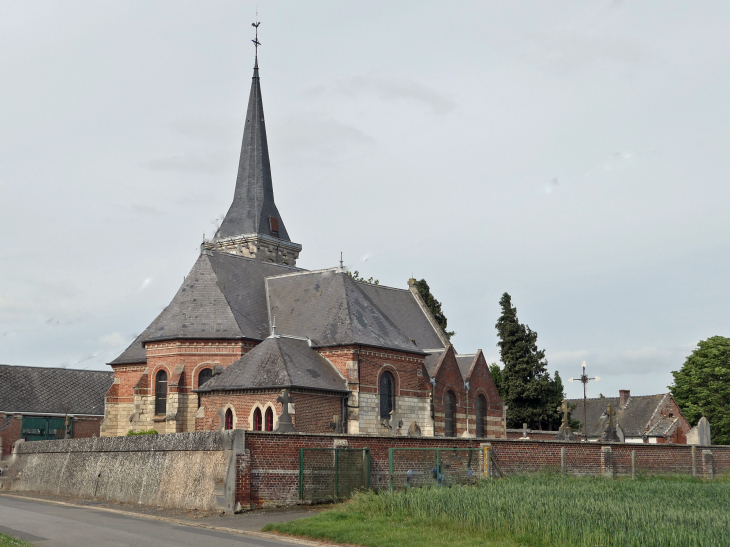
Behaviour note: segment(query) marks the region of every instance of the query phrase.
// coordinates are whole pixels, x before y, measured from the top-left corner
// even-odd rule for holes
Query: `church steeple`
[[[291,241],[275,202],[274,197],[259,74],[258,60],[256,55],[242,144],[235,190],[233,201],[220,227],[216,233],[212,246],[233,253],[273,262],[294,265],[302,246]],[[257,38],[254,43],[260,45]]]

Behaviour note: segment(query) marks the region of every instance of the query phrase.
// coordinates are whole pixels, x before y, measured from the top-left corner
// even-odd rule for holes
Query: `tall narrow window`
[[[261,431],[262,429],[262,414],[260,409],[256,408],[254,412],[253,419],[253,430],[256,431]]]
[[[273,411],[271,407],[270,407],[266,410],[265,415],[265,430],[268,431],[273,431],[274,427],[274,416]]]
[[[164,370],[160,370],[156,375],[155,386],[155,415],[166,415],[167,382],[167,375]]]
[[[456,435],[455,421],[456,415],[456,398],[453,392],[449,390],[446,393],[444,398],[445,430],[445,436],[450,437],[455,437]]]
[[[395,404],[394,395],[394,388],[395,384],[393,376],[391,373],[386,371],[381,375],[380,382],[380,418],[390,418],[390,414],[394,409]]]
[[[485,425],[486,403],[486,399],[483,394],[479,394],[476,399],[476,437],[485,437]]]
[[[211,368],[205,368],[199,372],[198,379],[198,388],[204,385],[207,381],[211,379],[213,375]],[[198,396],[198,409],[201,405],[201,401],[199,393]]]
[[[232,430],[233,428],[233,414],[231,409],[230,408],[226,410],[225,417],[225,422],[224,426],[226,430]]]

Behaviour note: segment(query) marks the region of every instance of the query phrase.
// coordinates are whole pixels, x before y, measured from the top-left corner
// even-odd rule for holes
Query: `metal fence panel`
[[[360,449],[342,448],[300,448],[299,461],[299,496],[301,501],[323,501],[341,499],[350,497],[355,490],[370,487],[370,453],[369,448]]]
[[[449,486],[457,484],[471,484],[477,481],[482,470],[481,449],[475,448],[389,448],[389,490],[429,486]]]

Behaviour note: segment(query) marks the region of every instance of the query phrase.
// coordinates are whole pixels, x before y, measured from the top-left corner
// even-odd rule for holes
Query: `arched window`
[[[274,416],[273,411],[271,407],[270,407],[266,410],[265,415],[265,430],[268,431],[273,431],[274,427]]]
[[[167,380],[167,375],[164,370],[160,370],[156,375],[155,386],[155,415],[165,415],[166,413]]]
[[[205,368],[199,372],[198,379],[198,388],[204,385],[207,381],[211,379],[213,375],[212,368]],[[201,405],[200,393],[198,394],[198,409]]]
[[[260,408],[256,408],[254,412],[253,419],[253,430],[256,431],[261,431],[262,429],[262,414]]]
[[[485,425],[486,403],[486,399],[483,394],[479,394],[476,399],[476,437],[485,437]]]
[[[230,408],[226,410],[225,417],[225,421],[224,428],[227,430],[232,430],[233,428],[233,413],[231,409]]]
[[[455,421],[456,415],[456,398],[453,391],[449,391],[446,392],[444,399],[445,413],[445,436],[450,437],[455,437],[456,435]]]
[[[390,418],[390,413],[394,410],[395,404],[394,390],[395,384],[392,373],[386,371],[381,375],[380,382],[380,418]]]

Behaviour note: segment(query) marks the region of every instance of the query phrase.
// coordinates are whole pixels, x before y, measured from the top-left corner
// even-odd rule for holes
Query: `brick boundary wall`
[[[244,454],[237,456],[237,500],[244,507],[260,507],[298,504],[299,476],[299,448],[332,448],[336,447],[369,448],[371,457],[371,488],[384,489],[388,487],[388,447],[447,448],[478,448],[490,444],[499,469],[504,475],[545,471],[561,472],[573,475],[588,475],[613,477],[637,474],[685,474],[710,479],[717,475],[730,472],[730,446],[697,447],[688,445],[560,442],[556,441],[497,439],[430,438],[388,437],[383,436],[252,432],[246,432]]]

